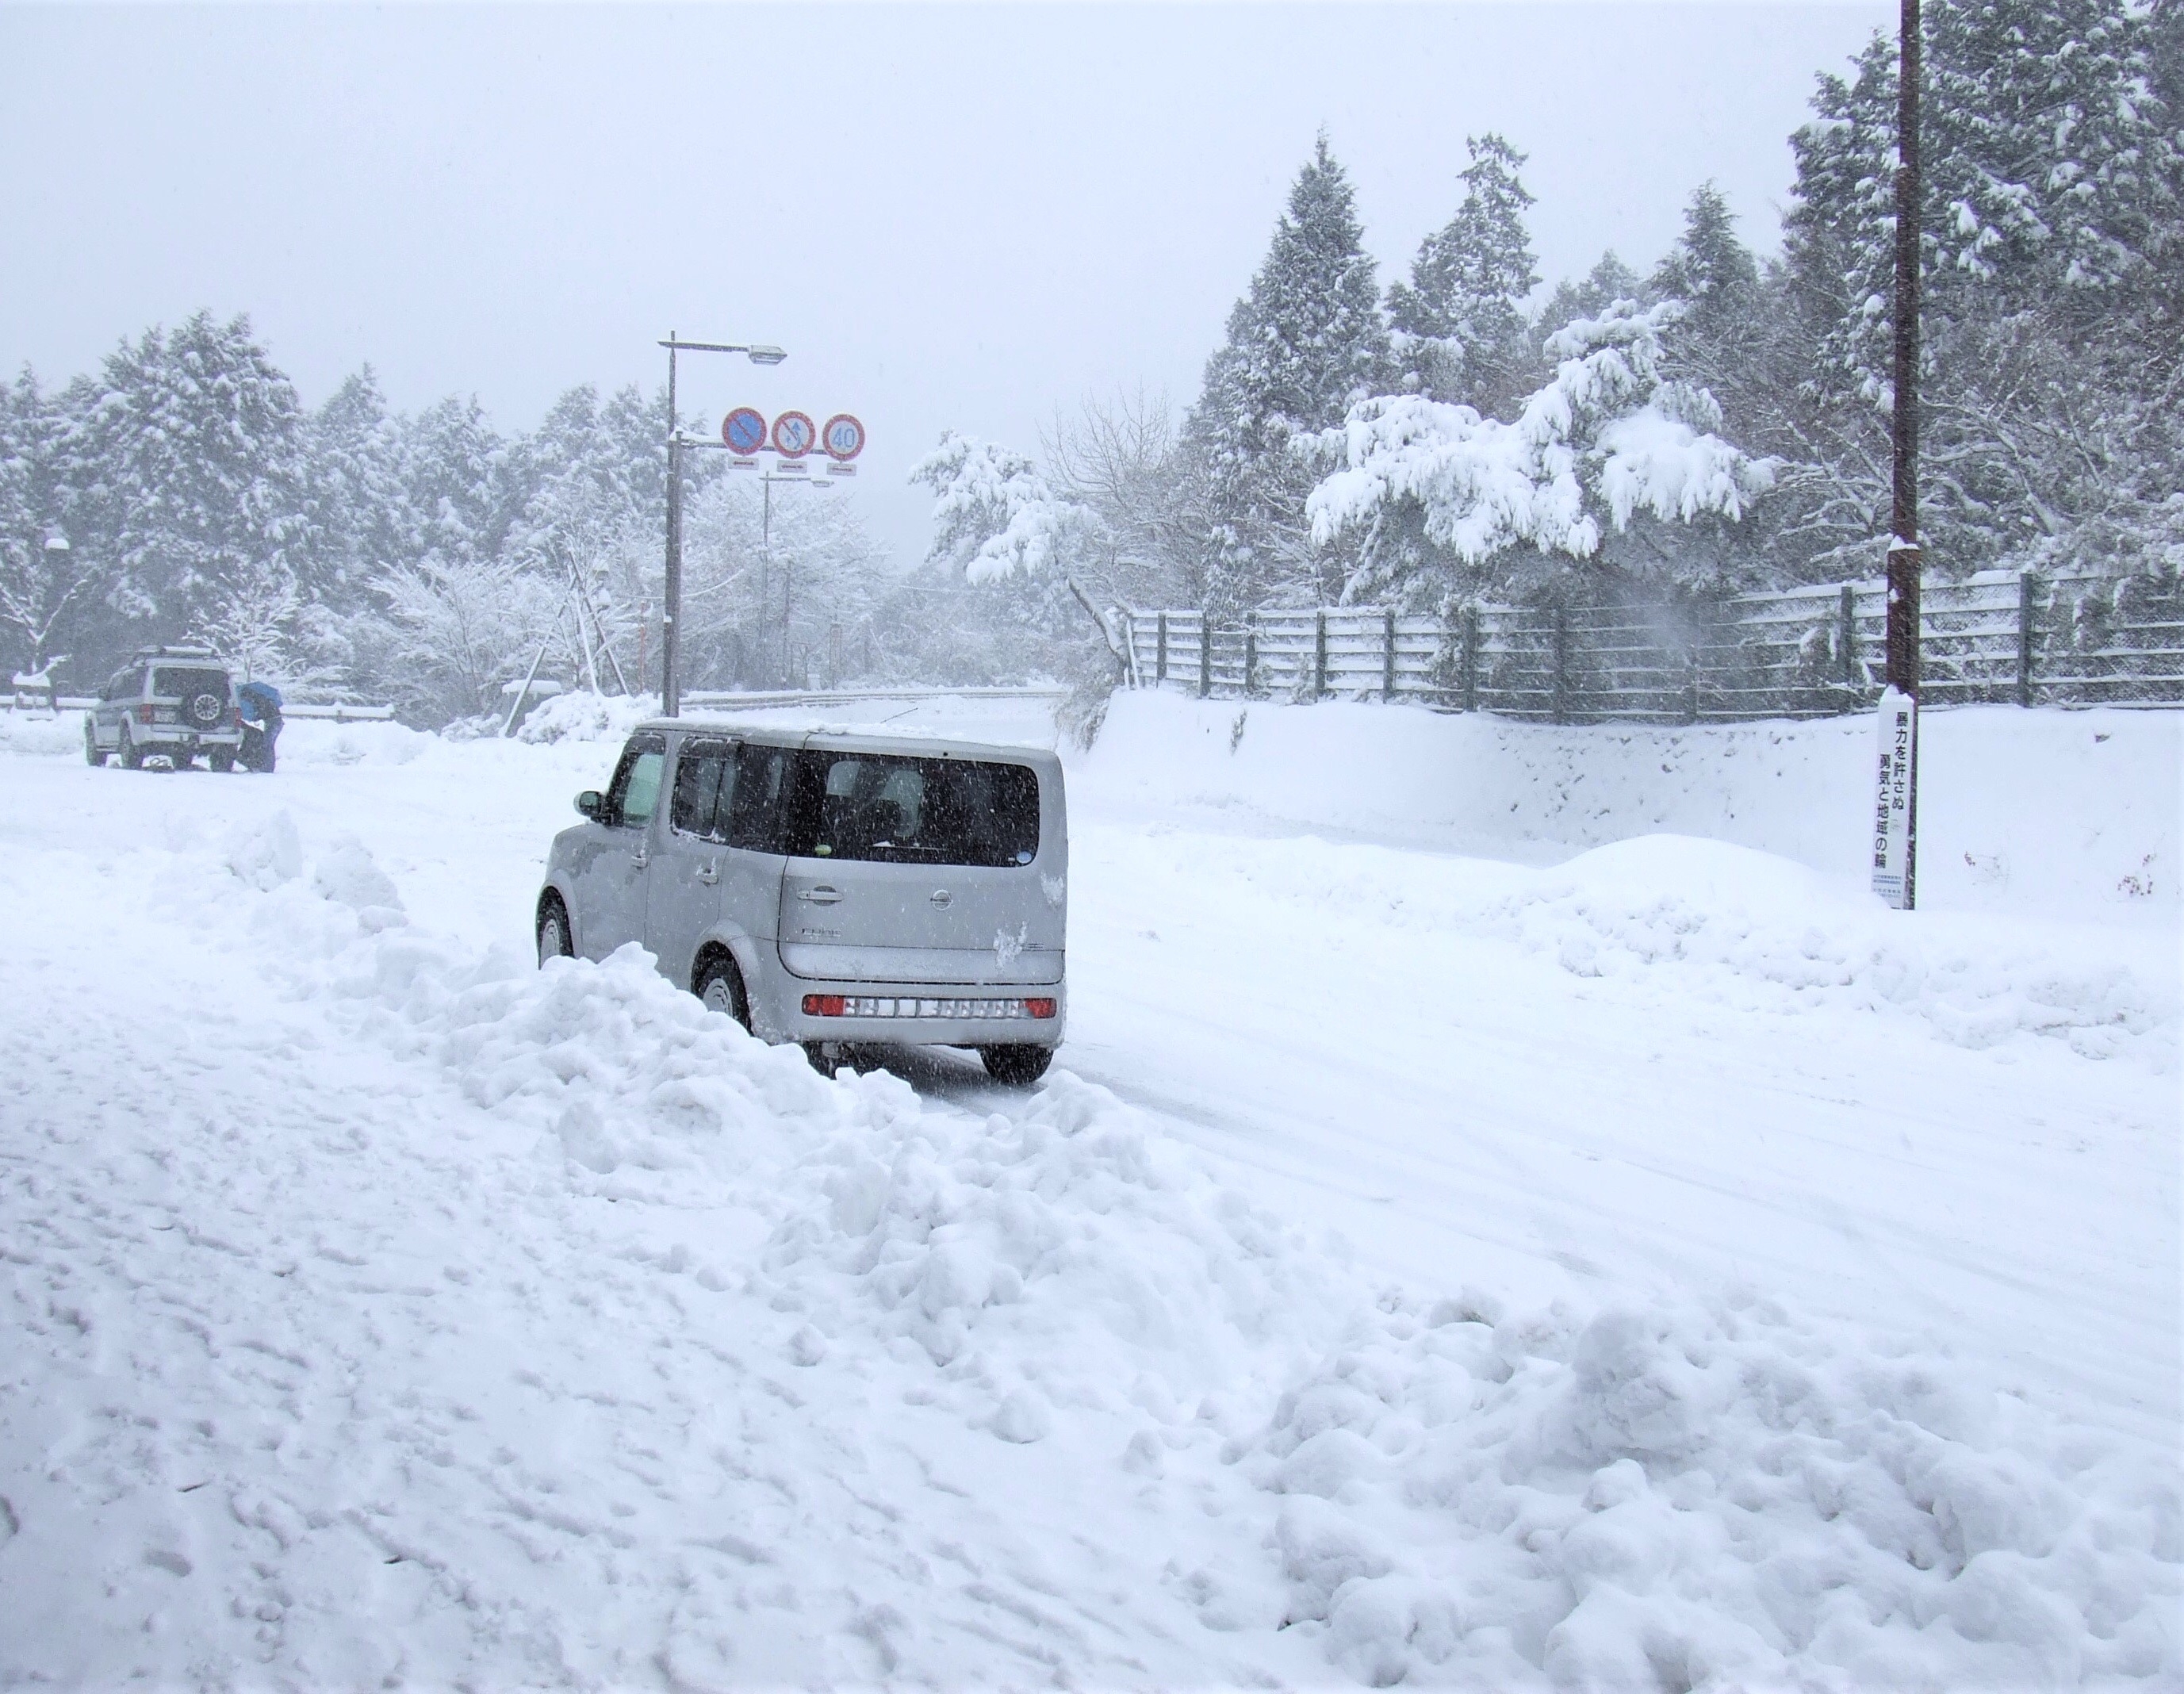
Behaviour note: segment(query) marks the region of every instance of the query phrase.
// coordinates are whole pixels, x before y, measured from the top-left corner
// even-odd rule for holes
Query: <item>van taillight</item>
[[[845,1011],[845,997],[838,995],[812,994],[803,996],[802,1009],[804,1015],[816,1017],[842,1017]]]
[[[1041,1019],[1051,1018],[1057,1015],[1058,1000],[1051,998],[1029,998],[1025,1000],[1024,1004],[1030,1017]]]
[[[154,707],[148,704],[141,704],[133,708],[136,721],[142,724],[152,724],[154,721]]]

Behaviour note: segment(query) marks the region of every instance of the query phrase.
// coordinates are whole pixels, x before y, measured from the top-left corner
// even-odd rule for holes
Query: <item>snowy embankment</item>
[[[1687,727],[1602,726],[1558,728],[1406,707],[1328,702],[1307,707],[1214,700],[1149,691],[1114,696],[1090,772],[1112,803],[1153,812],[1221,808],[1284,833],[1295,827],[1543,863],[1587,849],[1658,832],[1733,843],[1863,882],[1873,783],[1874,723],[1869,716]],[[2100,917],[2174,927],[2178,909],[2184,714],[2118,710],[2067,711],[1980,707],[1930,711],[1921,721],[1919,895],[1927,906]]]
[[[0,984],[0,1248],[9,1342],[0,1401],[0,1679],[733,1686],[891,1681],[1192,1686],[1405,1680],[1502,1686],[2067,1686],[2176,1679],[2181,1529],[2172,1456],[1903,1329],[1804,1301],[1795,1276],[1661,1267],[1613,1229],[1572,1224],[1573,1178],[1518,1173],[1482,1126],[1455,1140],[1484,1213],[1456,1209],[1407,1273],[1325,1239],[1329,1214],[1279,1209],[1243,1162],[1078,1074],[1013,1095],[927,1065],[922,1093],[886,1074],[824,1081],[669,989],[639,955],[531,970],[523,927],[545,837],[606,757],[596,744],[452,745],[388,727],[308,729],[274,781],[92,772],[62,757],[6,758],[0,878],[15,926]],[[1468,1017],[1562,1006],[1546,1049],[1746,1047],[1763,1065],[1809,1025],[1902,1061],[2052,1101],[2076,1086],[2126,1117],[2173,1084],[2174,994],[2107,938],[1921,928],[1928,981],[1903,995],[1869,971],[1869,916],[1827,880],[1734,850],[1640,842],[1548,871],[1141,823],[1100,796],[1120,736],[1083,768],[1072,965],[1086,1059],[1112,1063],[1138,1011],[1178,1022],[1235,1123],[1254,1121],[1255,1040],[1298,1045],[1261,1083],[1322,1107],[1335,1170],[1388,1133],[1418,1153],[1446,1144],[1414,1104],[1381,1121],[1373,1073],[1429,1027],[1385,1002],[1441,958],[1492,976],[1409,1061],[1418,1083],[1490,1101],[1496,1083],[1450,1045]],[[1724,1192],[1811,1175],[1691,1125],[1678,1154]],[[1315,980],[1307,1002],[1271,1000],[1247,933],[1317,921],[1280,939]],[[1607,1267],[1549,1287],[1527,1280],[1523,1212],[1566,1258]],[[2124,1251],[2174,1238],[2174,1183],[2115,1220]],[[1190,1056],[1148,1034],[1124,1083],[1157,1095]],[[1869,1179],[1853,1112],[1836,1113],[1833,1156]],[[2051,993],[2049,977],[2107,959],[2110,976]],[[1329,1025],[1330,1079],[1295,1017]],[[1530,1064],[1527,1085],[1551,1101],[1573,1082]],[[1857,1214],[1872,1231],[1893,1225],[1884,1195]]]

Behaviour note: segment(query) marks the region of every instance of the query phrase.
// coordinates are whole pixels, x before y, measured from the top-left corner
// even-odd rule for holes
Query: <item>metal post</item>
[[[1208,614],[1201,610],[1200,616],[1200,652],[1199,697],[1203,699],[1210,695],[1212,677],[1212,629]]]
[[[1244,698],[1251,698],[1255,694],[1257,660],[1257,636],[1255,612],[1247,612],[1245,616],[1244,665],[1241,692]]]
[[[1168,614],[1164,610],[1157,614],[1156,684],[1164,684],[1167,679],[1168,659]]]
[[[1396,696],[1396,614],[1390,606],[1384,612],[1384,701],[1392,702]]]
[[[680,685],[677,638],[682,593],[681,482],[679,431],[677,403],[677,364],[676,332],[671,329],[668,348],[670,365],[667,402],[668,419],[668,483],[661,645],[663,715],[671,718],[679,715]]]
[[[1838,608],[1837,653],[1841,679],[1847,688],[1855,691],[1860,680],[1856,648],[1855,591],[1853,585],[1846,582],[1841,587]]]
[[[1918,369],[1923,209],[1919,141],[1921,30],[1919,0],[1900,0],[1898,156],[1895,183],[1896,231],[1892,422],[1892,525],[1888,555],[1886,670],[1888,685],[1910,698],[1913,705],[1902,907],[1909,911],[1915,904],[1917,766],[1916,704],[1920,690],[1920,553],[1917,534]]]
[[[1480,634],[1480,614],[1476,604],[1467,607],[1464,613],[1464,639],[1462,665],[1462,709],[1467,712],[1477,711]]]
[[[2034,701],[2038,603],[2041,588],[2040,579],[2031,571],[2020,573],[2018,632],[2017,678],[2017,699],[2020,707],[2031,707]]]
[[[1552,610],[1551,716],[1553,722],[1561,725],[1568,722],[1568,626],[1566,610],[1558,605]]]
[[[1324,699],[1328,691],[1329,647],[1326,611],[1323,609],[1316,613],[1315,643],[1314,699]]]

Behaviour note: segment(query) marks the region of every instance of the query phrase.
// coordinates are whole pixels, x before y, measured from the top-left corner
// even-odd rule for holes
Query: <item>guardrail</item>
[[[328,720],[338,722],[391,721],[396,714],[393,705],[298,702],[285,704],[281,710],[285,718]],[[98,704],[95,697],[60,695],[48,702],[18,690],[8,705],[9,710],[70,711],[88,710]]]
[[[1685,722],[1833,715],[1872,705],[1881,688],[1886,588],[1879,580],[1740,596],[1705,606],[1618,605],[1557,608],[1472,603],[1446,618],[1358,607],[1264,610],[1211,629],[1199,610],[1134,610],[1123,615],[1131,682],[1137,686],[1176,686],[1206,697],[1411,699],[1443,710],[1479,710],[1530,721]],[[2184,592],[2142,580],[1996,572],[1923,587],[1921,613],[1922,696],[1934,704],[2184,705]]]
[[[934,685],[900,688],[812,691],[740,692],[732,691],[692,691],[681,695],[685,708],[757,710],[785,707],[816,707],[948,699],[1042,701],[1058,704],[1067,698],[1068,689],[1057,687],[977,687],[953,688]]]

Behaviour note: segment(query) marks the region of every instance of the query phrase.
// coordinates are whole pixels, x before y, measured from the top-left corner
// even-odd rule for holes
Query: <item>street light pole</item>
[[[753,364],[766,366],[780,365],[788,355],[775,345],[714,343],[681,341],[671,330],[669,337],[658,343],[669,352],[667,402],[667,494],[662,620],[662,708],[664,716],[679,716],[681,688],[679,628],[682,604],[681,452],[682,443],[677,404],[677,354],[682,350],[745,354]]]

